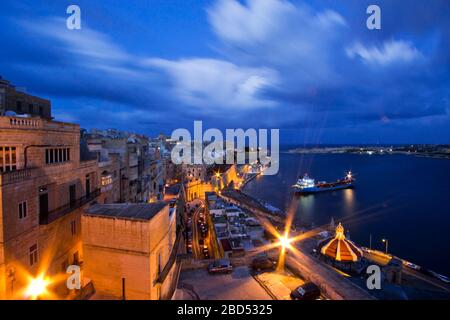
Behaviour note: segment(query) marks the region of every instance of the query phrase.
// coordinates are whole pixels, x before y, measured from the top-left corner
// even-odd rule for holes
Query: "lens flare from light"
[[[31,279],[29,284],[26,290],[26,297],[30,299],[35,300],[41,296],[44,296],[48,294],[47,288],[50,283],[48,279],[43,276],[39,276],[36,278]]]
[[[281,236],[283,237],[280,237],[280,243],[281,247],[285,249],[290,248],[290,243],[291,245],[292,240],[285,236]]]

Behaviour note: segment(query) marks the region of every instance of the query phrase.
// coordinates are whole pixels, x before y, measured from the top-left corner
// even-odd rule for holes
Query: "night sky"
[[[0,75],[30,93],[51,99],[53,106],[53,114],[57,120],[75,122],[86,128],[115,128],[153,135],[163,132],[169,134],[176,128],[192,129],[194,120],[204,120],[204,128],[280,128],[282,144],[323,143],[331,144],[348,143],[450,143],[450,0],[341,0],[292,1],[272,0],[150,0],[142,1],[108,0],[56,0],[36,1],[2,0],[0,14]],[[366,9],[371,3],[381,6],[382,30],[368,30],[366,26]],[[67,30],[66,25],[66,9],[71,3],[81,7],[81,30]]]

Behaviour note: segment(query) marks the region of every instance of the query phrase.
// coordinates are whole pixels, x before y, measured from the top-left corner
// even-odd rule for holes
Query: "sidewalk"
[[[301,279],[295,276],[289,271],[285,270],[286,271],[280,271],[266,272],[256,275],[255,274],[255,278],[266,291],[270,292],[271,296],[272,296],[278,300],[290,300],[290,292],[305,282]]]

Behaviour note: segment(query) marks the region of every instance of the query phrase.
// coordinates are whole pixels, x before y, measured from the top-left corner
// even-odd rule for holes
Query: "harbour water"
[[[450,255],[448,247],[450,243],[450,160],[436,159],[402,155],[316,154],[295,154],[281,153],[280,158],[280,170],[276,176],[259,176],[247,184],[243,191],[250,195],[268,202],[285,211],[291,206],[295,212],[294,221],[296,225],[309,227],[313,225],[318,226],[330,223],[332,217],[337,224],[341,220],[349,233],[351,239],[361,246],[369,247],[372,234],[372,248],[384,251],[386,243],[381,239],[388,239],[388,252],[445,275],[450,275]],[[356,179],[356,188],[304,196],[294,195],[291,186],[295,183],[298,177],[306,173],[317,180],[334,181],[343,177],[348,170],[352,170]]]

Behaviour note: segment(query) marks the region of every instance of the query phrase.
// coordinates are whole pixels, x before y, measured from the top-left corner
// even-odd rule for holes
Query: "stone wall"
[[[82,261],[81,232],[81,209],[78,204],[71,210],[69,206],[69,186],[75,185],[75,199],[78,200],[86,195],[86,176],[90,177],[90,192],[96,190],[99,186],[96,161],[80,162],[79,151],[80,132],[78,125],[35,118],[0,117],[0,146],[16,146],[17,163],[15,171],[0,173],[0,272],[0,298],[23,298],[23,290],[30,278],[41,272],[51,276],[64,273],[64,267],[74,263],[75,256]],[[46,164],[45,160],[46,148],[70,147],[70,161],[63,163]],[[48,210],[55,220],[40,224],[39,209],[39,197],[42,192],[48,194]],[[37,263],[30,263],[30,247],[37,245]],[[19,218],[19,203],[26,201],[27,213],[26,217]]]

